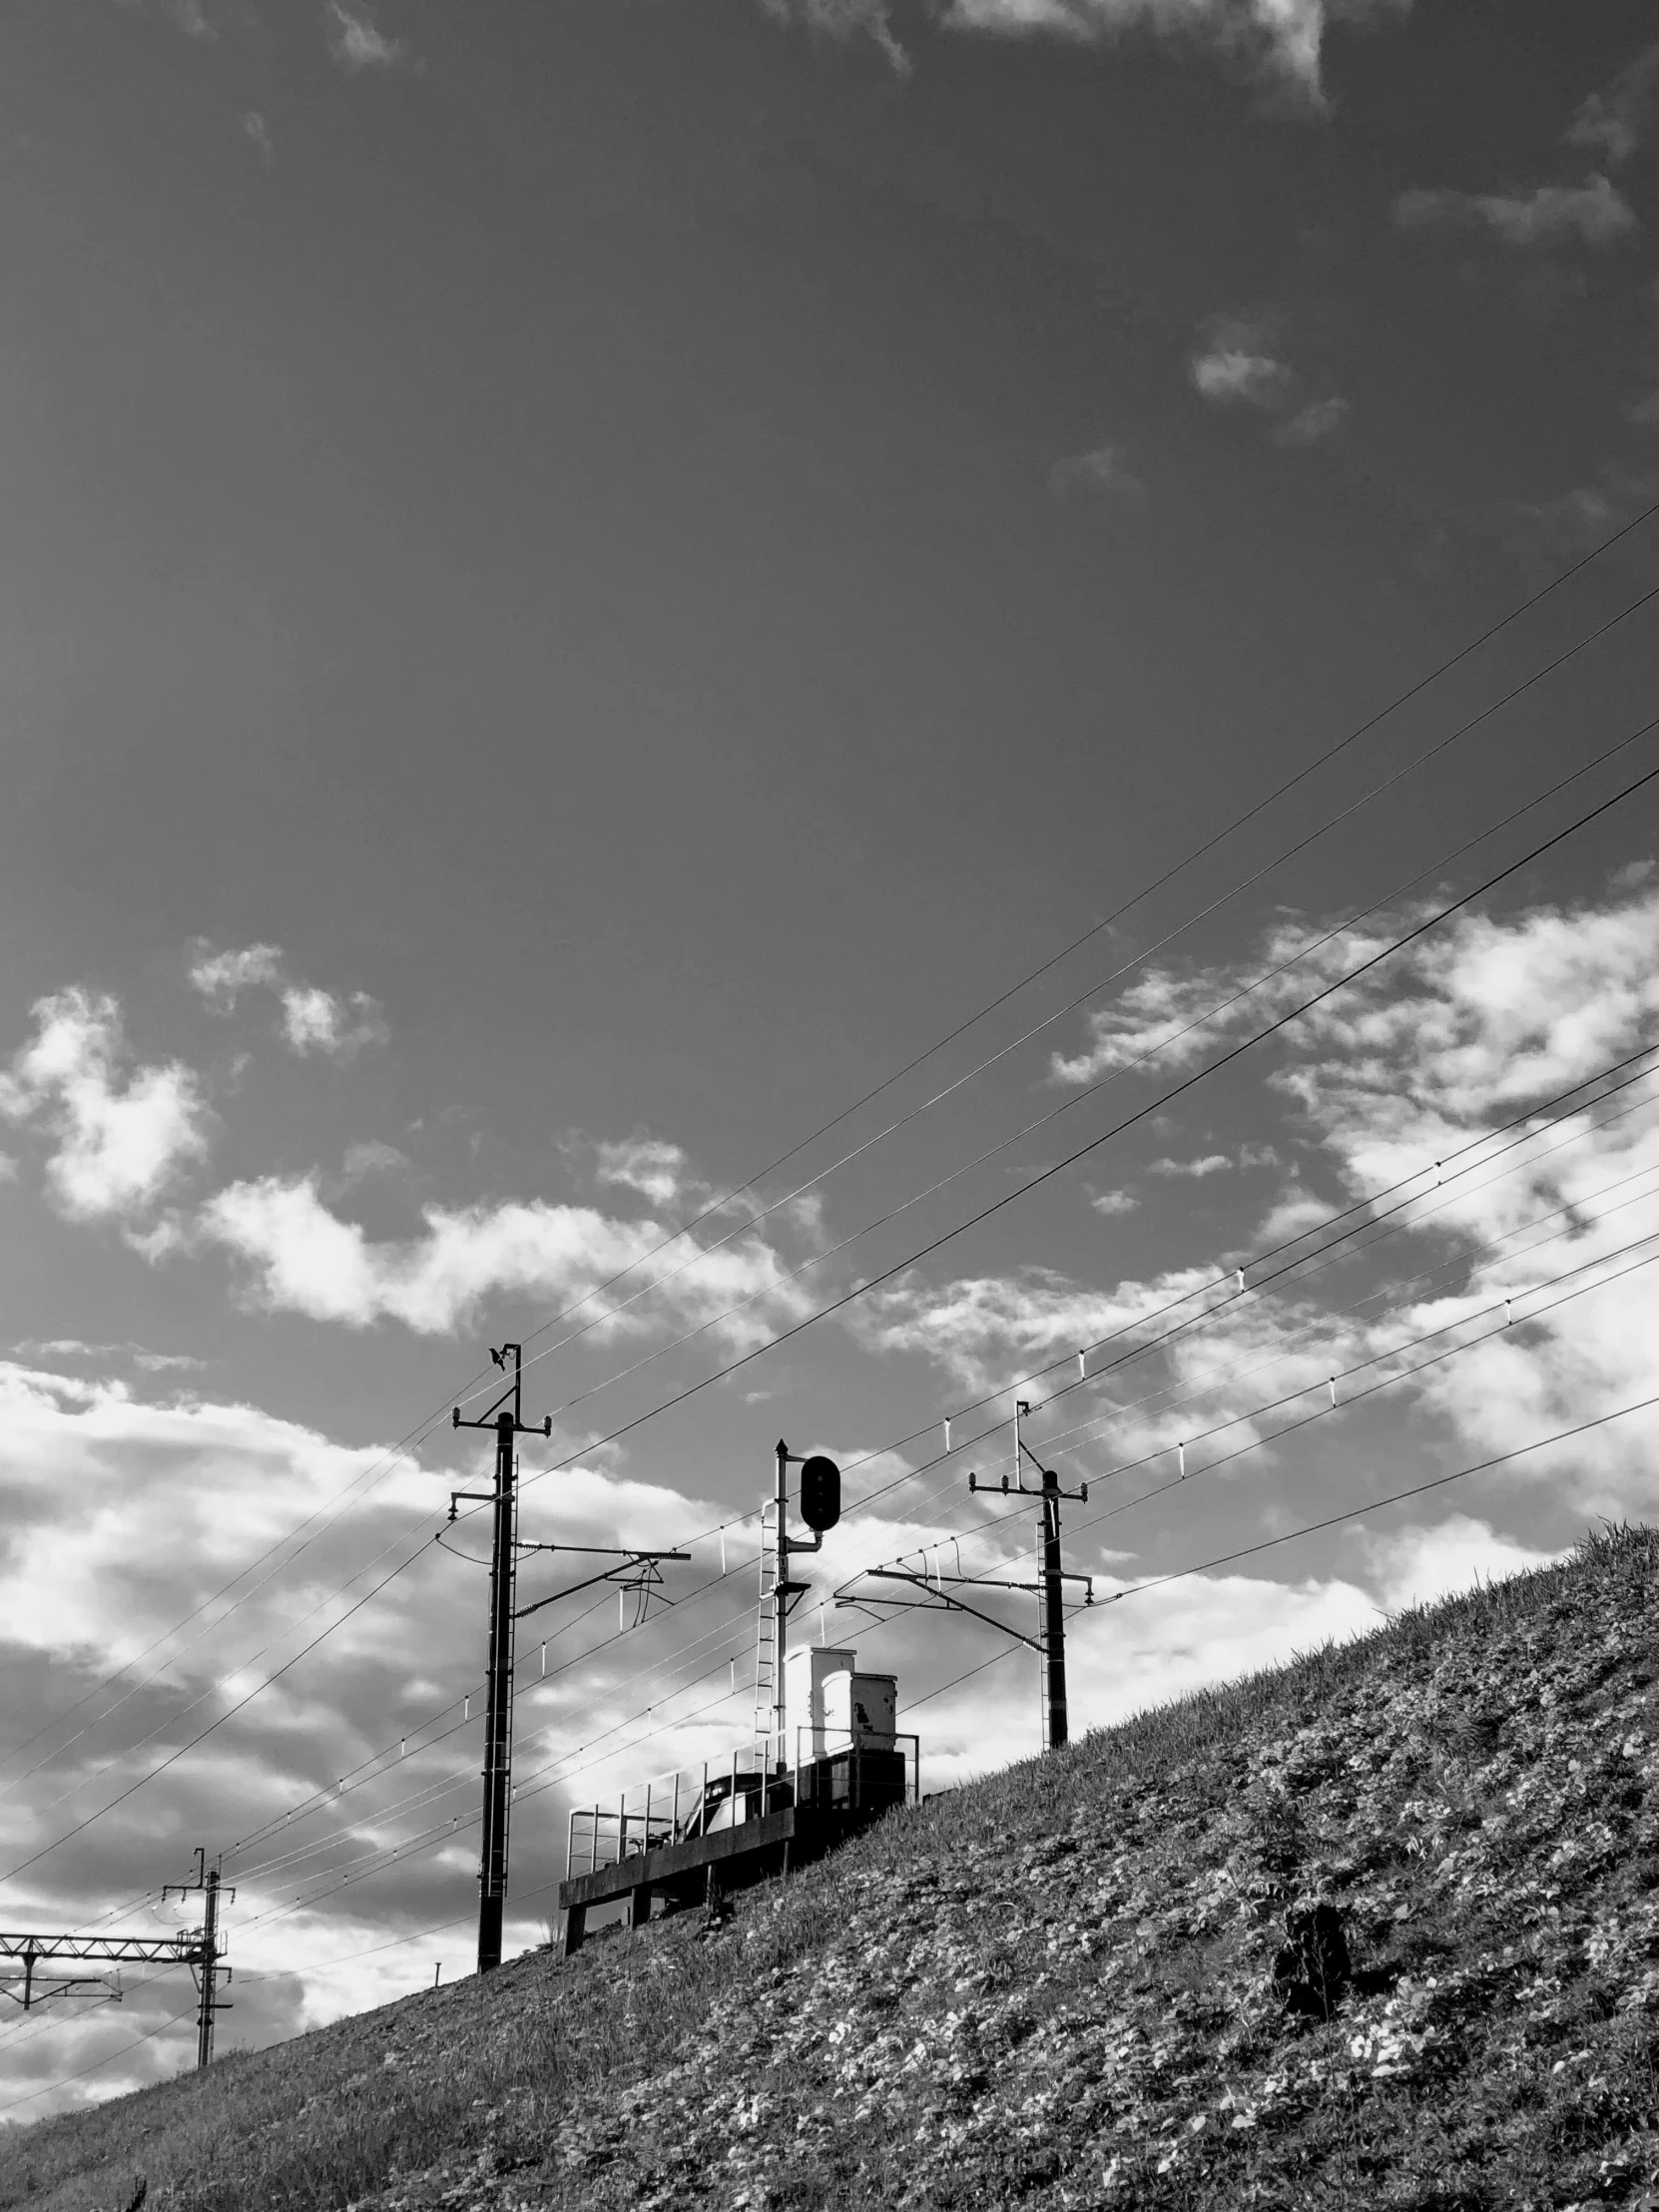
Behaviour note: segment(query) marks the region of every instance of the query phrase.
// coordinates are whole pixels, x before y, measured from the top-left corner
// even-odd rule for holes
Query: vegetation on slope
[[[1659,1788],[1659,1537],[1644,1529],[1591,1541],[1570,1564],[1405,1616],[1371,1638],[1169,1707],[900,1817],[785,1888],[756,1892],[712,1938],[689,1917],[417,1998],[0,2144],[0,2207],[52,2212],[126,2206],[138,2173],[169,2212],[359,2206],[362,2212],[598,2212],[700,2201],[756,2211],[825,2205],[1234,2207],[1658,2205]]]

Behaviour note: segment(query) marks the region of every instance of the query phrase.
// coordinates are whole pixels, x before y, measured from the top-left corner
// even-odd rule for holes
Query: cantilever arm
[[[866,1571],[873,1577],[902,1581],[927,1593],[925,1602],[883,1598],[846,1599],[837,1594],[837,1602],[867,1606],[877,1604],[894,1608],[922,1610],[944,1609],[961,1611],[996,1629],[1040,1654],[1043,1647],[1036,1639],[1009,1626],[994,1616],[949,1595],[924,1578],[891,1570],[873,1569]]]
[[[565,1597],[602,1583],[616,1583],[618,1577],[638,1570],[641,1566],[659,1559],[686,1560],[691,1555],[684,1553],[634,1553],[619,1559],[616,1565],[559,1590],[514,1612],[513,1619],[522,1619]],[[549,1546],[545,1548],[593,1551],[599,1547]],[[674,1603],[658,1585],[652,1585],[653,1593],[663,1597],[666,1604]]]

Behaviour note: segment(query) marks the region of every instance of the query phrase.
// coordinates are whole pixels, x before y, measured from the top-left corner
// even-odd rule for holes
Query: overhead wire
[[[1467,1466],[1366,1501],[1351,1508],[1183,1568],[1137,1582],[1095,1601],[1097,1615],[1106,1607],[1237,1562],[1361,1518],[1367,1514],[1431,1492],[1596,1430],[1624,1417],[1659,1406],[1659,1394],[1635,1401]],[[912,1711],[1002,1663],[1018,1647],[1010,1646],[993,1652],[990,1657],[908,1702]]]
[[[743,1307],[753,1303],[762,1296],[775,1295],[783,1282],[787,1282],[815,1267],[822,1265],[828,1259],[833,1257],[861,1236],[867,1234],[874,1228],[882,1226],[912,1205],[920,1202],[925,1198],[936,1194],[937,1190],[944,1187],[947,1183],[956,1179],[961,1174],[969,1172],[974,1168],[980,1165],[1000,1151],[1006,1149],[1009,1145],[1022,1139],[1058,1116],[1081,1102],[1103,1086],[1102,1084],[1094,1084],[1065,1101],[1055,1109],[1031,1122],[1008,1138],[1004,1139],[997,1145],[982,1153],[959,1169],[955,1171],[950,1175],[928,1186],[926,1190],[907,1199],[896,1207],[888,1210],[873,1222],[865,1224],[861,1229],[829,1250],[812,1256],[798,1268],[791,1271],[779,1281],[775,1281],[765,1286],[750,1298],[740,1302],[739,1306],[731,1309],[710,1321],[706,1322],[696,1329],[687,1333],[670,1345],[660,1348],[647,1356],[639,1362],[634,1363],[632,1367],[624,1370],[620,1376],[610,1378],[607,1382],[594,1385],[588,1389],[577,1393],[572,1397],[566,1400],[557,1410],[561,1412],[569,1409],[575,1404],[580,1402],[585,1398],[593,1394],[595,1390],[611,1386],[616,1382],[624,1379],[633,1373],[637,1373],[640,1369],[694,1338],[703,1334],[708,1330],[719,1325],[723,1322],[731,1319],[736,1312],[740,1311]],[[1410,878],[1406,885],[1401,886],[1398,890],[1386,894],[1386,899],[1377,902],[1361,914],[1351,918],[1347,923],[1339,925],[1337,929],[1325,932],[1323,936],[1315,940],[1312,945],[1303,947],[1293,959],[1281,964],[1280,969],[1270,970],[1267,976],[1258,979],[1256,983],[1246,987],[1243,991],[1238,992],[1233,995],[1233,999],[1223,1002],[1221,1007],[1212,1010],[1210,1014],[1201,1017],[1197,1023],[1186,1025],[1189,1029],[1197,1026],[1201,1026],[1204,1020],[1215,1018],[1216,1014],[1225,1009],[1226,1005],[1234,1002],[1238,999],[1249,994],[1249,991],[1260,986],[1264,982],[1270,980],[1279,973],[1284,972],[1286,968],[1294,964],[1296,958],[1305,957],[1310,950],[1316,949],[1325,942],[1329,942],[1331,938],[1340,933],[1341,929],[1345,927],[1353,927],[1358,920],[1365,918],[1365,915],[1377,911],[1379,906],[1401,895],[1403,890],[1409,888],[1413,884],[1421,880],[1423,876],[1449,863],[1450,860],[1460,855],[1460,853],[1469,849],[1473,843],[1481,842],[1486,836],[1496,833],[1496,830],[1506,826],[1520,814],[1529,811],[1531,807],[1540,804],[1563,788],[1569,783],[1576,780],[1591,769],[1597,766],[1617,752],[1623,750],[1655,725],[1651,722],[1642,729],[1606,751],[1591,762],[1586,764],[1580,769],[1573,772],[1568,777],[1561,780],[1547,792],[1538,796],[1538,798],[1528,803],[1523,807],[1512,812],[1510,816],[1504,818],[1503,822],[1480,833],[1480,836],[1470,840],[1462,846],[1456,849],[1457,851],[1434,863],[1431,868],[1419,871],[1417,875]],[[1418,761],[1411,764],[1405,769],[1401,770],[1383,784],[1376,788],[1377,792],[1387,788],[1401,776],[1410,772],[1410,768],[1420,765],[1421,760],[1431,757],[1434,752],[1441,750],[1468,729],[1473,727],[1478,723],[1486,719],[1501,706],[1507,704],[1515,697],[1546,675],[1550,674],[1567,660],[1571,659],[1577,652],[1583,650],[1585,646],[1592,643],[1625,618],[1630,614],[1656,596],[1659,596],[1659,586],[1655,586],[1653,590],[1642,595],[1636,600],[1586,638],[1580,640],[1573,646],[1526,680],[1520,685],[1491,706],[1485,709],[1470,722],[1461,726],[1448,737],[1442,740],[1434,747],[1429,749],[1429,753],[1418,757]],[[263,1588],[276,1573],[281,1571],[280,1567],[272,1569],[272,1575],[268,1576],[259,1584],[255,1586],[255,1591],[245,1592],[243,1598],[235,1601],[232,1607],[228,1608],[226,1615],[221,1615],[217,1621],[213,1623],[212,1627],[218,1627],[225,1618],[229,1617],[229,1613],[235,1610],[236,1606],[255,1594],[259,1588]],[[139,1685],[129,1692],[127,1698],[117,1701],[117,1705],[99,1716],[95,1722],[87,1724],[90,1726],[101,1725],[102,1721],[108,1718],[110,1711],[118,1710],[120,1705],[126,1703],[131,1696],[138,1694],[138,1689],[157,1679],[162,1672],[166,1671],[165,1668],[157,1670],[157,1674],[147,1678],[147,1684]],[[57,1748],[47,1759],[37,1763],[36,1767],[28,1770],[28,1775],[13,1778],[14,1782],[25,1780],[31,1775],[39,1770],[42,1765],[50,1763],[51,1759],[62,1755],[63,1750],[68,1749],[67,1745]],[[669,1400],[670,1405],[679,1402],[687,1395],[695,1394],[697,1390],[705,1386],[705,1383],[694,1384],[690,1391],[682,1392],[676,1397]],[[142,1748],[143,1744],[154,1739],[155,1734],[161,1733],[157,1730],[152,1732],[152,1736],[141,1740],[140,1745],[130,1746],[120,1755],[122,1758],[129,1757],[134,1749]],[[322,1605],[330,1601],[326,1597],[315,1607],[309,1615],[301,1616],[301,1620],[314,1616],[315,1611],[320,1610]],[[1117,1075],[1127,1071],[1126,1068],[1120,1067],[1112,1071],[1105,1081],[1114,1080]],[[316,1540],[316,1535],[320,1535],[324,1531],[320,1529],[311,1537],[306,1539],[306,1543],[299,1547],[299,1552],[306,1548],[309,1543]],[[563,1465],[568,1465],[577,1457],[583,1456],[580,1450],[558,1464]],[[384,1557],[391,1549],[395,1548],[395,1538],[394,1543],[383,1548],[376,1558]],[[74,1787],[77,1789],[85,1787],[88,1782],[97,1777],[85,1777]],[[334,1522],[346,1508],[341,1506],[340,1513],[336,1513],[324,1526],[332,1526]],[[282,1562],[282,1567],[291,1564],[293,1558],[299,1556],[297,1551],[289,1555],[288,1559]],[[251,1661],[244,1660],[238,1668],[232,1671],[240,1674]],[[1167,1048],[1168,1043],[1174,1039],[1161,1040],[1159,1047],[1154,1048],[1154,1051]],[[74,1737],[70,1739],[70,1743],[78,1741],[88,1732],[84,1729]],[[1151,1053],[1140,1055],[1138,1061],[1129,1063],[1132,1066],[1154,1055]],[[272,1552],[280,1547],[275,1545],[267,1553],[262,1555],[262,1559],[272,1556]],[[877,1282],[889,1280],[891,1273],[897,1271],[889,1271],[887,1275],[876,1278]],[[1322,826],[1321,830],[1312,834],[1316,835],[1324,833],[1324,830],[1330,827],[1330,824]],[[1346,819],[1346,813],[1351,813],[1356,810],[1352,807],[1343,815],[1334,819],[1339,820]],[[108,1772],[110,1766],[119,1762],[111,1760],[101,1772]],[[583,1451],[597,1448],[596,1445],[591,1444],[583,1447]],[[36,1736],[27,1740],[31,1742],[37,1740],[39,1735],[43,1731],[37,1731]],[[1103,986],[1091,986],[1091,992],[1083,994],[1085,996],[1092,995],[1093,990]],[[819,1318],[823,1318],[822,1314],[809,1317],[809,1322]],[[862,1295],[862,1290],[870,1286],[861,1286],[858,1292],[851,1295]],[[51,1801],[54,1805],[65,1801],[61,1796],[58,1800]],[[794,1331],[786,1332],[785,1336],[799,1333],[799,1328]],[[419,1525],[424,1525],[426,1516],[421,1516]],[[720,1379],[719,1374],[715,1377],[707,1379],[706,1382]],[[367,1571],[366,1567],[357,1569],[357,1574]],[[914,1257],[904,1265],[914,1265]],[[204,1693],[204,1697],[213,1694],[211,1689]],[[1356,807],[1366,803],[1366,801],[1355,802]],[[784,1337],[774,1340],[775,1343],[785,1341]],[[383,1480],[383,1472],[374,1478]],[[1367,799],[1376,796],[1375,792],[1367,795]],[[935,1250],[937,1246],[927,1247],[927,1251]],[[401,1456],[401,1448],[400,1446],[395,1456]],[[759,1348],[763,1350],[771,1349],[770,1345]],[[204,1602],[208,1604],[214,1603],[214,1598]],[[423,1425],[429,1430],[431,1421]],[[211,1629],[204,1630],[203,1634],[212,1633]],[[605,1439],[605,1441],[615,1440],[615,1436]],[[1292,851],[1302,848],[1299,846],[1293,846]],[[1072,1003],[1082,1003],[1081,998]],[[264,1654],[254,1654],[256,1659]],[[416,1435],[417,1431],[410,1431],[411,1435]],[[958,1235],[959,1230],[949,1233]],[[173,1654],[172,1658],[176,1659],[179,1654]],[[847,1303],[844,1300],[836,1303],[841,1304]],[[317,1515],[311,1515],[310,1519],[315,1519]],[[1032,1031],[1027,1033],[1035,1035],[1036,1031]],[[85,1699],[76,1702],[84,1704]],[[301,1528],[308,1523],[300,1523]],[[370,1561],[367,1565],[372,1565],[375,1561]],[[217,1684],[212,1687],[217,1688],[222,1685]],[[200,1703],[203,1699],[198,1699],[195,1703]],[[228,1584],[224,1587],[229,1588],[233,1584]],[[1312,840],[1305,838],[1304,843]],[[65,1795],[76,1794],[72,1791]],[[1177,1036],[1185,1032],[1176,1032]],[[962,1226],[974,1226],[970,1223]],[[193,1643],[202,1639],[193,1639]],[[756,1355],[752,1354],[745,1357],[753,1357]],[[720,1373],[730,1372],[729,1370],[725,1370]],[[198,1612],[206,1608],[198,1608]],[[177,1632],[171,1630],[170,1635]],[[1272,801],[1263,803],[1269,805]],[[1049,1025],[1045,1023],[1038,1027]],[[391,1463],[396,1463],[394,1457]],[[385,1587],[384,1582],[379,1587]],[[195,1616],[187,1616],[187,1623],[189,1618]],[[1278,861],[1270,864],[1277,865]],[[832,1307],[829,1311],[836,1310]],[[289,1540],[284,1537],[283,1542]],[[1062,1012],[1070,1009],[1061,1009]],[[1058,1015],[1050,1018],[1059,1018]],[[694,1264],[688,1261],[687,1265]],[[738,1365],[745,1364],[739,1361]],[[978,1216],[976,1220],[984,1217]],[[158,1648],[153,1645],[151,1649]],[[257,1561],[256,1565],[263,1562]],[[371,1474],[374,1470],[368,1470]],[[946,1095],[941,1092],[940,1096]],[[253,1571],[250,1569],[243,1572]],[[164,1638],[160,1641],[169,1640]],[[547,1348],[551,1350],[558,1348]],[[387,1580],[393,1578],[388,1576]],[[985,1065],[991,1064],[988,1061]],[[544,1472],[553,1470],[543,1470]],[[359,1482],[363,1479],[359,1477]],[[638,1425],[635,1423],[629,1425]],[[385,1471],[389,1471],[389,1467]]]
[[[659,1244],[530,1333],[527,1344],[574,1316],[582,1307],[711,1218],[949,1045],[1105,931],[1195,863],[1471,657],[1659,513],[1659,501],[1654,501],[1499,619],[1374,713],[1095,923],[799,1142],[670,1233]],[[1481,715],[1481,721],[1593,643],[1656,595],[1649,591]],[[1443,742],[1449,744],[1476,725],[1469,723]]]
[[[1562,1097],[1568,1097],[1575,1096],[1582,1090],[1588,1086],[1588,1082],[1600,1079],[1600,1077],[1586,1079],[1585,1081],[1571,1087],[1571,1089],[1561,1094]],[[1492,1133],[1483,1133],[1481,1138],[1472,1141],[1470,1146],[1464,1149],[1478,1149],[1481,1143],[1489,1142]],[[1628,1065],[1628,1061],[1621,1063],[1615,1063],[1613,1070],[1603,1072],[1616,1072],[1619,1067],[1626,1065]],[[1098,1382],[1101,1379],[1098,1373],[1096,1376],[1086,1379],[1091,1382]],[[1630,1056],[1630,1058],[1639,1058],[1647,1056],[1647,1051]],[[565,1663],[571,1665],[581,1663],[580,1659]],[[1304,1233],[1304,1238],[1300,1239],[1292,1240],[1292,1243],[1303,1241],[1308,1233]],[[752,1512],[743,1516],[745,1519],[754,1517]],[[1535,1108],[1530,1110],[1532,1115],[1534,1114],[1539,1110]],[[1490,1162],[1480,1162],[1476,1165],[1486,1165]],[[911,1475],[906,1475],[905,1477],[901,1477],[900,1479],[909,1479]],[[1167,1341],[1167,1340],[1158,1340],[1154,1343],[1161,1343]],[[911,1474],[921,1471],[922,1470],[911,1470]],[[1523,1119],[1530,1118],[1527,1116],[1517,1117]],[[1416,1178],[1408,1178],[1407,1181],[1416,1180]],[[1457,1157],[1456,1154],[1449,1156],[1453,1158]],[[1258,1288],[1258,1296],[1259,1292],[1260,1285]],[[712,1586],[710,1585],[705,1585],[705,1587]],[[607,1639],[608,1642],[613,1639]],[[582,1655],[584,1658],[588,1655]],[[1369,1222],[1366,1226],[1370,1226]],[[1067,1385],[1069,1387],[1075,1385]],[[971,1438],[967,1441],[971,1442]],[[965,1448],[965,1446],[957,1448]],[[1527,1141],[1525,1140],[1517,1140],[1520,1141]],[[560,1671],[565,1671],[561,1669]],[[693,1593],[697,1594],[701,1593]]]
[[[1054,1163],[1021,1185],[1017,1191],[1007,1194],[983,1208],[966,1222],[955,1225],[916,1254],[912,1254],[904,1261],[885,1271],[868,1282],[861,1284],[840,1298],[822,1308],[792,1328],[781,1332],[765,1344],[750,1351],[727,1365],[712,1376],[704,1378],[669,1399],[666,1403],[652,1408],[622,1425],[619,1429],[613,1430],[609,1436],[589,1443],[560,1464],[568,1464],[576,1458],[617,1439],[622,1434],[639,1425],[642,1420],[650,1418],[676,1404],[684,1401],[717,1381],[747,1365],[754,1359],[788,1341],[818,1320],[825,1318],[827,1314],[836,1311],[848,1304],[853,1298],[863,1296],[883,1282],[887,1281],[907,1267],[915,1265],[919,1259],[926,1257],[944,1244],[1018,1199],[1025,1196],[1055,1175],[1074,1165],[1081,1159],[1137,1121],[1144,1118],[1147,1113],[1158,1110],[1172,1099],[1190,1089],[1198,1081],[1229,1064],[1252,1046],[1277,1033],[1295,1019],[1299,1018],[1337,991],[1367,972],[1381,961],[1422,933],[1488,890],[1530,861],[1610,809],[1632,796],[1650,782],[1659,771],[1654,771],[1634,782],[1547,839],[1519,859],[1497,872],[1476,888],[1429,917],[1361,964],[1350,972],[1338,978],[1299,1007],[1294,1008],[1259,1032],[1243,1041],[1176,1086],[1153,1106],[1144,1109],[1138,1114],[1129,1117],[1114,1128],[1097,1137],[1062,1160]],[[146,1781],[153,1778],[155,1774],[163,1771],[179,1757],[183,1756],[215,1728],[221,1725],[263,1688],[273,1681],[305,1654],[302,1650],[263,1683],[255,1687],[231,1712],[221,1716],[188,1745],[182,1747],[148,1774],[132,1785],[108,1806],[102,1808],[69,1834],[79,1833],[94,1820],[102,1817],[116,1805],[122,1802]],[[355,1604],[342,1618],[347,1618],[357,1610],[399,1573],[406,1571],[407,1565],[414,1563],[410,1560],[404,1562]],[[33,1864],[48,1851],[56,1847],[56,1843],[45,1847],[36,1857],[25,1862],[18,1868],[13,1870],[14,1874]],[[337,1622],[331,1624],[322,1634],[331,1633],[333,1628],[341,1624]],[[320,1636],[304,1649],[314,1648],[314,1643],[321,1640]],[[67,1836],[56,1840],[60,1842],[67,1840]],[[554,1471],[546,1468],[543,1472]]]

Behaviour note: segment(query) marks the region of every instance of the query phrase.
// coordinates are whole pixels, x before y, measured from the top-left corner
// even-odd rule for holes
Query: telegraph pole
[[[1042,1472],[1043,1644],[1045,1667],[1045,1748],[1054,1750],[1068,1742],[1068,1716],[1064,1638],[1063,1581],[1059,1507],[1061,1494],[1056,1471],[1045,1468]]]
[[[231,2008],[230,2000],[219,1999],[217,1992],[221,1972],[228,1982],[233,1969],[220,1965],[225,1950],[219,1940],[219,1914],[222,1898],[235,1898],[235,1888],[223,1889],[219,1866],[206,1868],[205,1847],[199,1846],[196,1854],[198,1862],[195,1880],[188,1884],[163,1886],[163,1903],[172,1894],[184,1899],[200,1893],[204,1901],[204,1922],[200,1936],[185,1951],[197,1975],[199,1992],[198,2069],[207,2067],[212,2062],[216,2011]]]
[[[515,1487],[516,1437],[523,1433],[551,1434],[551,1415],[538,1427],[526,1427],[521,1418],[522,1345],[508,1344],[489,1353],[495,1367],[506,1373],[510,1355],[512,1382],[481,1419],[464,1421],[457,1406],[452,1409],[452,1425],[494,1430],[496,1438],[494,1486],[491,1493],[452,1493],[451,1506],[462,1497],[493,1506],[493,1541],[491,1567],[477,1970],[484,1974],[501,1962],[503,1914],[507,1887],[511,1773],[517,1497]]]
[[[1029,1401],[1016,1401],[1014,1476],[992,1484],[969,1472],[969,1492],[1038,1497],[1040,1503],[1038,1579],[1028,1583],[960,1573],[946,1573],[940,1564],[917,1572],[905,1567],[865,1569],[868,1579],[908,1584],[923,1594],[915,1601],[837,1591],[835,1601],[865,1611],[877,1606],[889,1610],[940,1609],[968,1614],[1037,1652],[1041,1663],[1043,1746],[1046,1751],[1063,1747],[1069,1739],[1065,1654],[1064,1588],[1067,1582],[1083,1584],[1085,1605],[1093,1602],[1092,1576],[1064,1570],[1061,1540],[1060,1503],[1064,1498],[1087,1503],[1087,1485],[1066,1492],[1055,1469],[1043,1467],[1020,1434],[1020,1419],[1031,1412]],[[954,1589],[1028,1591],[1038,1596],[1038,1635],[1028,1635],[952,1593]],[[1038,1472],[1040,1487],[1025,1481],[1022,1454]]]
[[[1060,1501],[1067,1497],[1087,1503],[1087,1485],[1068,1493],[1061,1488],[1057,1471],[1042,1466],[1021,1435],[1020,1421],[1032,1411],[1029,1401],[1016,1400],[1014,1416],[1015,1460],[1015,1489],[1018,1494],[1032,1494],[1024,1476],[1021,1454],[1030,1461],[1040,1477],[1040,1634],[1039,1648],[1043,1662],[1044,1749],[1051,1750],[1065,1746],[1069,1739],[1063,1596],[1064,1574],[1061,1542]],[[970,1492],[978,1487],[974,1474],[969,1475]],[[1000,1486],[1005,1493],[1010,1486],[1004,1477]],[[1088,1602],[1092,1602],[1092,1582],[1088,1583]]]

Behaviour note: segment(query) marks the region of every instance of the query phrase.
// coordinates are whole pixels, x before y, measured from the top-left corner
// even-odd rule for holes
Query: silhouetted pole
[[[206,1873],[204,1929],[201,1965],[201,1985],[199,2011],[198,2066],[203,2069],[212,2062],[215,2012],[219,2007],[216,2001],[217,1967],[219,1957],[218,1929],[221,1877],[216,1867]]]
[[[478,1970],[482,1973],[500,1964],[508,1865],[514,1641],[512,1614],[516,1493],[514,1488],[515,1412],[498,1414],[488,1649]]]
[[[493,1542],[491,1563],[477,1968],[483,1974],[501,1962],[504,1907],[508,1881],[514,1655],[514,1596],[516,1580],[516,1529],[515,1446],[518,1433],[551,1434],[551,1416],[532,1431],[521,1420],[522,1346],[510,1343],[491,1353],[492,1362],[505,1373],[510,1355],[512,1382],[481,1420],[463,1420],[457,1407],[452,1410],[452,1424],[492,1429],[496,1437],[494,1488],[485,1498],[466,1492],[451,1493],[450,1517],[453,1521],[456,1499],[464,1497],[493,1505]]]
[[[1068,1724],[1064,1637],[1063,1576],[1060,1530],[1060,1491],[1057,1472],[1045,1468],[1042,1481],[1043,1639],[1046,1678],[1045,1685],[1046,1740],[1048,1750],[1062,1747],[1068,1742]]]
[[[175,1895],[183,1899],[200,1893],[204,1901],[204,1921],[200,1936],[181,1939],[182,1952],[199,1974],[198,2065],[202,2069],[212,2062],[216,2011],[231,2008],[230,2002],[219,1998],[217,1992],[221,1973],[229,1980],[232,1969],[219,1965],[225,1950],[219,1939],[219,1915],[223,1898],[236,1896],[235,1888],[225,1890],[218,1866],[207,1868],[205,1846],[197,1846],[197,1877],[189,1884],[163,1886],[162,1903]]]

